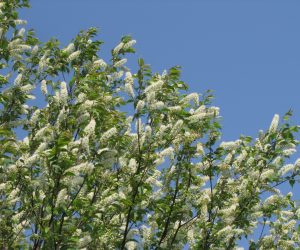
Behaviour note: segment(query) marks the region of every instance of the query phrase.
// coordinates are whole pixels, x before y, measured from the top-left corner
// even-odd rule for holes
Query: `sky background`
[[[190,91],[203,93],[207,89],[214,90],[215,99],[213,104],[220,107],[223,127],[223,140],[229,140],[238,138],[240,134],[256,136],[258,129],[266,130],[275,112],[282,115],[291,107],[294,111],[293,122],[300,124],[300,33],[299,29],[300,19],[299,11],[300,1],[257,1],[240,1],[193,0],[189,1],[169,0],[139,1],[95,0],[31,0],[32,9],[22,10],[22,17],[28,21],[28,26],[35,29],[39,38],[44,41],[56,36],[65,46],[77,34],[80,29],[86,29],[92,26],[101,28],[99,38],[105,42],[102,52],[104,59],[109,57],[110,50],[117,45],[122,35],[131,34],[136,41],[137,54],[128,65],[136,65],[136,58],[143,57],[152,67],[154,71],[162,71],[175,65],[182,65],[182,79],[190,85]]]
[[[215,99],[212,104],[220,107],[223,127],[223,140],[235,140],[242,134],[256,137],[258,129],[267,130],[275,112],[282,115],[291,108],[295,111],[292,122],[300,124],[300,33],[299,29],[300,19],[299,11],[300,7],[300,1],[230,0],[225,1],[209,0],[205,1],[197,0],[186,1],[172,0],[134,0],[130,1],[104,0],[31,0],[32,9],[22,10],[21,17],[28,21],[28,26],[35,29],[38,37],[43,41],[47,41],[50,37],[55,37],[62,41],[63,46],[67,45],[80,29],[86,29],[92,26],[101,28],[99,38],[105,42],[101,53],[104,59],[108,59],[111,49],[117,45],[123,35],[130,35],[137,40],[136,48],[137,52],[129,64],[134,68],[138,57],[144,58],[152,67],[153,71],[162,71],[176,65],[182,65],[182,79],[189,84],[191,92],[203,92],[208,89],[214,90]]]

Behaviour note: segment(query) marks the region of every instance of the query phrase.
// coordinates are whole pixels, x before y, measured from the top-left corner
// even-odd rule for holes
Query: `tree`
[[[299,203],[292,197],[292,193],[283,194],[279,188],[287,183],[292,187],[299,184],[300,159],[293,164],[288,162],[299,142],[294,138],[300,127],[291,125],[288,120],[292,112],[287,113],[282,121],[275,115],[269,129],[260,132],[257,139],[242,135],[237,141],[220,143],[221,130],[218,107],[211,106],[212,96],[210,90],[200,97],[198,93],[187,93],[188,85],[180,80],[180,67],[173,67],[161,74],[152,72],[149,66],[142,59],[138,59],[138,70],[134,74],[126,65],[125,54],[134,53],[135,40],[125,35],[119,44],[112,50],[110,64],[100,58],[98,53],[102,42],[95,38],[97,32],[94,27],[81,32],[63,49],[55,38],[42,44],[32,31],[21,28],[27,22],[18,19],[18,8],[29,7],[28,0],[6,0],[0,2],[0,104],[0,204],[1,208],[0,225],[0,242],[2,249],[182,249],[185,245],[192,249],[237,249],[241,239],[248,240],[249,249],[295,249],[300,247],[300,231],[299,226],[300,212]],[[18,139],[18,133],[26,133],[26,138]]]

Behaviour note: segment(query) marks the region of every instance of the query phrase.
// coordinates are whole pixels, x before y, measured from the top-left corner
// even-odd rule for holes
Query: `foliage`
[[[180,80],[180,67],[174,67],[160,74],[152,72],[149,66],[139,58],[137,72],[133,73],[126,65],[125,55],[134,51],[135,40],[126,35],[113,50],[110,63],[105,62],[98,54],[102,42],[95,39],[97,32],[95,28],[80,32],[67,47],[61,48],[58,40],[53,39],[42,44],[31,29],[18,28],[26,23],[18,18],[18,8],[28,7],[27,0],[6,0],[0,2],[0,88],[0,205],[1,209],[0,226],[0,244],[2,249],[180,249],[187,244],[192,249],[239,249],[240,239],[247,238],[251,249],[299,249],[300,231],[297,222],[300,218],[299,204],[290,193],[284,195],[277,187],[288,182],[292,187],[298,185],[300,160],[287,164],[298,143],[294,136],[300,127],[290,125],[288,119],[291,113],[287,113],[281,124],[276,114],[267,132],[260,131],[257,139],[245,136],[236,141],[220,143],[221,129],[219,122],[219,108],[210,105],[212,96],[209,91],[200,97],[197,93],[187,93],[187,84]],[[26,133],[25,139],[17,139],[17,133]]]

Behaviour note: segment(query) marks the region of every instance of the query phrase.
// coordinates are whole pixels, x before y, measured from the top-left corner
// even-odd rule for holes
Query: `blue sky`
[[[240,134],[256,136],[258,129],[267,129],[275,113],[282,115],[291,108],[295,111],[292,122],[300,124],[300,35],[299,31],[300,17],[299,13],[300,1],[254,0],[250,1],[236,0],[219,1],[215,0],[206,1],[196,0],[187,1],[156,0],[146,1],[134,0],[130,1],[102,0],[31,0],[32,9],[23,10],[21,16],[28,21],[29,27],[35,29],[39,38],[44,41],[56,36],[65,46],[80,30],[95,26],[100,28],[100,37],[105,43],[101,52],[104,59],[109,58],[110,51],[119,41],[122,35],[131,34],[137,41],[136,47],[137,53],[132,58],[130,65],[135,65],[137,57],[142,57],[151,65],[154,71],[162,71],[175,65],[182,65],[182,78],[190,85],[190,91],[203,93],[207,89],[214,90],[215,99],[213,104],[220,107],[221,111],[223,128],[223,140],[237,139]]]
[[[223,138],[227,140],[237,138],[241,134],[255,136],[259,129],[267,129],[274,113],[284,114],[289,108],[293,108],[294,112],[293,122],[299,123],[300,105],[300,36],[299,29],[300,17],[299,13],[300,1],[231,1],[202,1],[156,0],[152,1],[80,0],[31,0],[32,9],[22,11],[22,17],[28,20],[29,27],[34,28],[41,39],[45,41],[51,37],[58,37],[65,45],[76,35],[79,30],[93,26],[100,27],[100,39],[105,42],[102,52],[104,58],[108,58],[109,52],[118,42],[122,35],[131,34],[137,41],[137,53],[132,62],[135,64],[135,58],[142,57],[150,64],[156,72],[175,65],[181,65],[183,73],[182,77],[190,86],[190,91],[203,92],[207,89],[214,90],[215,99],[213,104],[220,107],[223,118]]]

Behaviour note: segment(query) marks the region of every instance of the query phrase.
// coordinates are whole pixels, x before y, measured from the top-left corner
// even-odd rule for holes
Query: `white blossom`
[[[79,239],[78,246],[81,248],[87,246],[92,240],[91,236],[89,235],[84,236],[83,238]]]
[[[148,86],[145,88],[144,92],[146,93],[154,91],[154,92],[160,89],[161,89],[161,88],[164,83],[162,80],[158,80],[158,81],[153,82]]]
[[[126,249],[129,250],[136,250],[137,249],[136,246],[136,242],[134,241],[128,241],[125,245]]]
[[[84,102],[86,99],[86,94],[84,93],[80,93],[77,98],[77,102],[80,103]]]
[[[135,95],[134,92],[132,84],[129,83],[125,83],[125,92],[130,96],[134,98]]]
[[[47,54],[46,54],[42,56],[39,62],[38,68],[39,72],[43,70],[47,65],[47,59],[46,61]]]
[[[21,86],[21,89],[20,87],[21,91],[26,92],[30,91],[30,90],[34,89],[34,86],[30,84],[26,84],[28,85]]]
[[[137,163],[135,159],[133,158],[131,158],[129,162],[128,166],[132,173],[135,173],[137,169]]]
[[[91,163],[85,162],[80,164],[79,164],[72,167],[66,170],[66,172],[75,173],[73,174],[78,175],[80,173],[86,174],[90,174],[93,170],[94,169],[94,165]]]
[[[67,47],[62,50],[63,52],[69,54],[73,52],[74,52],[75,48],[74,44],[72,43],[70,43]]]
[[[45,95],[49,94],[48,93],[47,86],[47,81],[46,80],[42,80],[41,83],[41,92]]]
[[[203,147],[202,143],[198,142],[200,143],[197,143],[196,148],[196,155],[204,155],[205,152]]]
[[[31,46],[23,44],[19,44],[21,45],[18,45],[16,50],[21,50],[21,52],[26,51],[30,51],[31,50]]]
[[[68,61],[71,62],[76,59],[78,58],[81,53],[81,51],[76,51],[72,53],[71,53],[68,58]]]
[[[267,170],[263,172],[262,171],[261,178],[263,180],[264,180],[273,176],[274,174],[274,170],[273,169],[269,169]]]
[[[45,134],[49,127],[49,125],[45,125],[47,126],[43,127],[37,131],[34,138],[37,140],[41,139]]]
[[[38,52],[39,48],[38,44],[37,46],[36,44],[32,49],[32,54],[34,55]]]
[[[145,104],[146,103],[142,100],[139,100],[136,106],[136,112],[139,113],[140,113],[143,108],[144,108]]]
[[[133,85],[134,81],[134,80],[131,73],[130,72],[126,72],[125,75],[125,79],[124,79],[126,84],[127,82],[128,84]]]
[[[220,145],[220,147],[226,150],[233,150],[237,148],[241,143],[241,140],[235,140],[237,141],[222,142]]]
[[[123,48],[126,49],[127,49],[135,45],[136,44],[136,40],[132,40],[128,41],[128,42],[124,44]]]
[[[84,150],[88,153],[89,153],[89,138],[90,137],[86,136],[82,138],[81,139],[81,145]]]
[[[25,32],[25,28],[22,28],[18,31],[17,36],[19,36],[23,37]]]
[[[61,103],[66,103],[68,98],[68,93],[67,86],[66,82],[62,81],[60,87],[61,85],[60,94],[60,100],[63,102]]]
[[[99,59],[93,62],[93,65],[96,69],[96,67],[100,67],[105,68],[107,65],[103,59]]]
[[[14,81],[15,86],[16,85],[20,85],[21,81],[22,81],[23,75],[22,74],[18,74]]]
[[[37,98],[33,95],[27,95],[27,98],[33,100]]]
[[[123,59],[122,59],[114,63],[114,67],[119,67],[123,65],[127,62],[127,59],[125,58]]]
[[[60,124],[64,120],[66,116],[66,111],[64,107],[63,109],[61,109],[60,113],[58,115],[57,120],[57,124]]]
[[[5,189],[7,184],[8,183],[0,183],[0,191]]]
[[[272,195],[270,196],[269,197],[265,199],[264,203],[264,207],[265,206],[276,204],[274,203],[278,201],[282,198],[277,195]]]
[[[275,114],[273,118],[269,128],[269,132],[275,132],[277,129],[279,121],[279,115],[277,114]]]
[[[113,54],[118,54],[121,49],[123,48],[124,44],[123,42],[119,43],[113,50]]]
[[[194,114],[187,118],[190,122],[191,123],[195,123],[200,121],[209,116],[208,113],[197,113],[199,114]]]
[[[165,106],[164,102],[160,101],[157,102],[151,105],[151,108],[155,110],[158,110],[164,108]]]
[[[177,120],[173,127],[172,128],[171,133],[172,135],[177,134],[182,127],[183,123],[183,121],[181,120]]]
[[[288,164],[284,166],[279,170],[279,175],[283,176],[288,173],[288,172],[293,171],[295,166],[292,164]]]
[[[199,95],[196,93],[192,93],[184,97],[181,101],[181,103],[187,104],[188,103],[189,103],[192,99],[193,101],[197,106],[199,103]]]
[[[243,161],[244,161],[248,154],[246,150],[242,150],[242,152],[236,159],[236,160],[239,164]]]
[[[23,140],[22,142],[24,145],[29,146],[29,139],[27,135]]]
[[[92,135],[95,134],[95,129],[96,123],[95,119],[92,118],[88,125],[84,128],[84,133],[88,135]]]
[[[152,129],[151,126],[147,125],[146,124],[145,131],[145,136],[148,138],[150,138],[152,133]]]
[[[172,112],[174,112],[182,110],[182,107],[180,106],[172,106],[167,108]]]
[[[22,39],[18,38],[16,39],[15,39],[9,42],[8,47],[10,49],[18,49],[21,43],[22,43]]]
[[[47,148],[48,144],[49,143],[43,142],[42,142],[36,150],[35,153],[41,153],[42,152]]]
[[[290,149],[285,149],[282,151],[283,155],[288,156],[289,156],[295,153],[296,151],[297,153],[297,150],[293,148],[288,148]]]
[[[100,139],[100,141],[104,142],[108,140],[110,138],[116,134],[117,134],[117,129],[114,127],[110,129],[103,133],[103,134]]]
[[[174,156],[174,149],[173,147],[169,147],[160,152],[160,156],[163,157],[167,156],[171,158],[171,160]]]
[[[26,25],[27,23],[27,21],[26,20],[16,19],[18,20],[14,20],[14,23],[17,25]]]
[[[61,190],[60,191],[57,196],[56,203],[56,205],[54,206],[58,207],[66,202],[67,194],[67,189],[65,188]]]

